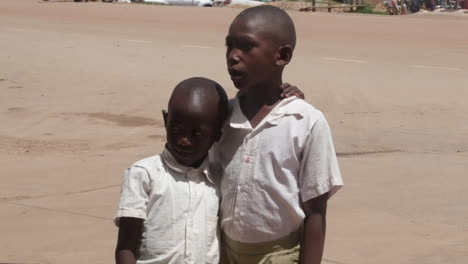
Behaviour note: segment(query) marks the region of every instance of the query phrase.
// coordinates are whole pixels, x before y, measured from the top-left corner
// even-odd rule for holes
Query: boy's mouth
[[[175,148],[173,148],[173,152],[174,151],[178,154],[182,156],[190,156],[195,154],[195,152],[193,151],[183,150]]]
[[[231,68],[229,69],[228,70],[228,71],[231,77],[231,80],[236,81],[234,80],[239,80],[241,77],[242,79],[243,73],[237,70]]]

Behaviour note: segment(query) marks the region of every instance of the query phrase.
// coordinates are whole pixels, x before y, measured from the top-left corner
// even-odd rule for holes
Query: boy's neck
[[[247,118],[250,122],[252,127],[255,128],[271,111],[281,99],[281,92],[280,85],[282,84],[281,80],[273,83],[258,85],[258,86],[249,88],[247,92],[240,98],[240,106],[243,113]]]

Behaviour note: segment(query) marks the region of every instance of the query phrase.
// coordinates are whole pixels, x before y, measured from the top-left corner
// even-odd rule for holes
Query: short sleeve
[[[336,154],[332,139],[330,128],[324,116],[320,112],[320,116],[313,126],[309,134],[304,147],[301,164],[299,179],[301,198],[303,202],[307,201],[323,194],[329,192],[330,197],[340,189],[343,184],[339,168]]]
[[[114,222],[118,227],[118,221],[120,217],[131,217],[135,218],[146,219],[146,209],[148,201],[150,189],[150,180],[149,175],[147,170],[142,167],[138,166],[130,166],[125,172],[121,188],[121,194],[120,199],[119,206],[116,217]]]

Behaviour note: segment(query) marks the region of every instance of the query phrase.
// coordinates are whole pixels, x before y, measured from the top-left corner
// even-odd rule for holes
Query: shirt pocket
[[[218,217],[216,216],[212,216],[208,215],[206,218],[206,264],[210,263],[210,264],[219,262],[219,246],[220,248],[219,239],[219,232]]]

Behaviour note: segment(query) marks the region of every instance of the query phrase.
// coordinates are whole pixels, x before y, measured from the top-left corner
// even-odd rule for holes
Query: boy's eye
[[[182,129],[179,127],[172,127],[171,129],[171,133],[175,134],[179,134],[182,133]]]
[[[246,41],[241,41],[232,43],[234,42],[231,41],[226,41],[226,43],[225,44],[228,51],[234,49],[232,48],[237,48],[243,51],[248,51],[253,48],[255,47],[254,43]]]
[[[232,48],[232,44],[233,46],[232,41],[230,41],[226,40],[225,45],[228,49]]]
[[[247,51],[253,48],[255,46],[251,43],[243,43],[240,45],[240,49],[241,49],[245,51]]]
[[[203,131],[199,130],[195,130],[193,133],[194,136],[197,137],[201,137],[206,135],[207,134]]]
[[[232,51],[233,47],[231,44],[226,44],[226,52],[228,53]]]

